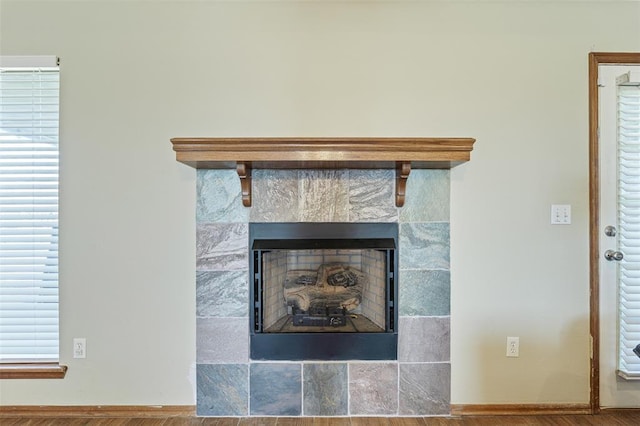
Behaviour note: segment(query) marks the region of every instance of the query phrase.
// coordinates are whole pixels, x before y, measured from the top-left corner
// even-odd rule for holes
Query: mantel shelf
[[[198,169],[236,169],[241,181],[244,206],[251,206],[251,169],[396,169],[396,206],[404,206],[406,181],[412,169],[448,169],[470,160],[470,155],[475,139],[469,138],[173,138],[171,141],[178,161]]]

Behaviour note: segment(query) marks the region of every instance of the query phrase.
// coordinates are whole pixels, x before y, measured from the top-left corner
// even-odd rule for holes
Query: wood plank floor
[[[109,417],[71,417],[47,418],[0,417],[0,426],[80,426],[84,425],[99,426],[452,426],[456,425],[473,426],[502,426],[539,425],[562,426],[566,425],[623,426],[635,426],[640,425],[640,410],[626,411],[622,410],[595,415],[550,415],[528,416],[475,416],[453,417],[403,418],[360,417],[342,418],[323,418],[319,417],[297,418],[205,418],[183,417],[133,418]]]

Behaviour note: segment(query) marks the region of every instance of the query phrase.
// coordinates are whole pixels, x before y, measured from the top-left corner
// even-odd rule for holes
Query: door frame
[[[600,317],[599,304],[600,300],[599,289],[600,282],[599,275],[599,258],[600,254],[599,239],[600,222],[599,217],[600,200],[599,167],[599,118],[598,67],[603,64],[618,65],[627,65],[640,64],[640,53],[634,53],[628,52],[624,53],[592,52],[589,55],[589,208],[590,270],[590,325],[591,347],[590,374],[590,406],[592,413],[600,412],[600,385],[599,374],[600,352],[599,348],[600,340],[599,328],[600,324]]]

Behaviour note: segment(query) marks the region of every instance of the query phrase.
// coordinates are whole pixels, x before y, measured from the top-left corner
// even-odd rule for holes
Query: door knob
[[[610,225],[605,227],[604,232],[606,236],[612,237],[616,236],[617,231],[616,230],[615,226],[612,226]]]
[[[624,257],[623,253],[619,251],[610,250],[606,250],[604,254],[604,257],[609,261],[621,261]]]

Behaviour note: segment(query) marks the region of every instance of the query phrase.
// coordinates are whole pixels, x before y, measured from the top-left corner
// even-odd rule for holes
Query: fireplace
[[[196,358],[197,414],[201,416],[408,416],[443,415],[449,414],[450,386],[449,318],[450,313],[449,234],[449,172],[445,170],[414,170],[407,184],[407,193],[411,195],[401,210],[394,205],[396,182],[395,170],[253,170],[253,207],[244,207],[236,170],[198,170],[196,216]],[[397,228],[394,307],[397,318],[391,336],[397,331],[397,359],[363,360],[356,357],[339,360],[305,359],[257,359],[252,356],[253,286],[251,229],[256,224],[273,225],[283,223],[313,224],[312,229],[324,224],[386,224]],[[296,268],[318,271],[320,264],[333,264],[335,259],[327,258],[320,263]],[[282,240],[290,238],[281,236],[258,239]],[[359,332],[350,338],[367,335]]]
[[[250,358],[256,360],[397,360],[398,289],[397,274],[398,256],[397,252],[398,228],[397,223],[253,223],[249,225],[250,271]]]
[[[177,160],[197,168],[196,245],[196,360],[197,412],[199,416],[406,416],[448,415],[450,411],[451,367],[450,363],[449,174],[448,169],[469,160],[474,139],[426,138],[172,138]],[[273,246],[290,237],[283,236],[249,239],[249,230],[255,224],[298,223],[315,230],[321,224],[344,224],[350,230],[362,224],[392,224],[398,231],[394,246],[341,248],[360,251],[360,257],[386,250],[394,267],[388,294],[394,298],[384,302],[391,321],[373,332],[341,332],[352,340],[371,335],[382,335],[397,343],[397,358],[362,360],[359,355],[344,355],[336,360],[302,356],[279,360],[271,355],[262,359],[254,358],[254,339],[305,334],[300,327],[291,332],[272,331],[278,320],[254,316],[256,293],[262,310],[265,293],[253,283],[265,260],[253,261],[254,246],[264,254],[297,248]],[[321,323],[310,326],[313,339],[324,339],[326,328],[333,339],[339,333],[335,324],[352,315],[376,316],[369,312],[326,311],[321,315],[309,310],[301,321]],[[318,275],[337,272],[333,256],[344,255],[323,253],[323,259],[313,265],[299,266],[318,281]],[[340,261],[336,283],[353,280],[353,274],[365,273],[367,266]],[[331,239],[324,233],[306,239],[318,241]],[[282,289],[274,292],[286,312]],[[345,239],[353,241],[368,237],[354,236]]]

